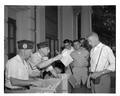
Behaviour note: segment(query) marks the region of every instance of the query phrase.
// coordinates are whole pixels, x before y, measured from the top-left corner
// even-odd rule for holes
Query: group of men
[[[111,91],[111,73],[114,72],[115,72],[115,57],[112,50],[109,46],[106,45],[101,42],[100,41],[97,33],[93,32],[88,36],[87,40],[89,45],[90,45],[92,49],[91,48],[90,52],[86,49],[90,49],[84,46],[85,41],[84,39],[80,40],[74,40],[73,43],[74,52],[73,50],[70,54],[73,59],[73,62],[71,63],[72,67],[72,74],[73,76],[76,80],[76,84],[73,85],[78,85],[80,86],[82,82],[83,85],[87,84],[87,87],[90,88],[93,93],[110,93]],[[89,60],[89,56],[90,58],[90,63]],[[68,46],[67,43],[66,46]],[[68,48],[66,49],[71,49],[69,48]]]
[[[110,84],[111,82],[110,73],[115,71],[115,57],[111,49],[106,45],[100,42],[99,38],[97,34],[93,32],[92,34],[88,36],[87,40],[89,44],[92,48],[90,52],[83,46],[85,41],[84,39],[78,40],[74,40],[73,43],[73,47],[71,41],[67,39],[63,41],[64,45],[64,49],[56,56],[52,58],[48,59],[48,55],[50,51],[49,47],[47,42],[45,42],[37,44],[38,50],[38,51],[33,54],[32,52],[33,50],[33,46],[34,46],[33,42],[26,40],[22,40],[18,42],[18,50],[19,48],[18,54],[7,62],[5,72],[5,87],[8,89],[19,89],[24,88],[27,86],[36,86],[35,81],[34,79],[30,79],[29,77],[40,76],[40,72],[45,71],[50,71],[53,76],[55,77],[59,77],[58,73],[61,73],[63,68],[65,67],[65,72],[71,74],[75,79],[75,83],[74,85],[80,86],[82,81],[83,85],[87,84],[87,87],[91,88],[92,92],[95,93],[109,93],[110,91]],[[54,68],[51,64],[55,62],[55,61],[59,61],[58,65],[60,65],[63,63],[64,66],[60,68]],[[88,60],[88,59],[90,56],[90,66]]]

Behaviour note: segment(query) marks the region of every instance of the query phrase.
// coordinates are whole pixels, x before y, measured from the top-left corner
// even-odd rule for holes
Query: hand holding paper
[[[67,51],[63,53],[62,54],[61,62],[66,66],[68,66],[73,60],[71,56],[70,57],[70,53],[69,55]]]

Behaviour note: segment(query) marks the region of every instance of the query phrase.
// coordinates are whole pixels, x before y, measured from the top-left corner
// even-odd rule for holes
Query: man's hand
[[[87,81],[87,88],[91,88],[90,80],[91,76],[91,74],[89,74]]]
[[[100,73],[102,72],[93,72],[95,73],[91,74],[91,78],[95,79],[103,74]]]
[[[55,50],[56,54],[59,55],[61,53],[57,50]]]

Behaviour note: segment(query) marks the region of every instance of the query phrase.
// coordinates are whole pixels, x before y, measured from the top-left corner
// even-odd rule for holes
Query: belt
[[[101,75],[106,75],[112,73],[110,72],[109,73],[105,73]],[[91,74],[96,73],[94,72],[88,72]]]

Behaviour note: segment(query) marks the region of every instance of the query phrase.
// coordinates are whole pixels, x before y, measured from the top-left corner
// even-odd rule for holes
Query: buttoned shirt
[[[17,78],[15,79],[28,80],[29,78],[29,73],[28,66],[25,60],[23,61],[19,55],[16,55],[16,56],[9,60],[8,61],[5,68],[6,68],[5,71],[5,78],[6,76],[5,81],[5,86],[9,88],[21,88],[18,86],[12,86],[10,79],[10,77]]]
[[[36,69],[36,65],[41,63],[42,62],[49,59],[47,58],[49,57],[43,57],[39,52],[35,52],[37,53],[32,54],[31,58],[29,58],[28,62],[30,63],[31,67],[35,70]],[[45,70],[48,71],[53,70],[53,68],[54,67],[50,66]]]
[[[42,57],[39,52],[35,52],[35,53],[31,55],[31,59],[30,57],[28,61],[33,69],[36,68],[35,66],[42,61]]]
[[[106,69],[108,70],[115,71],[115,57],[111,49],[111,48],[106,45],[102,43],[99,43],[96,47],[92,48],[92,49],[90,53],[91,61],[90,62],[91,66],[90,69],[91,67],[91,72],[93,72],[98,71],[96,72],[102,71]],[[99,62],[98,61],[98,57],[99,58]],[[101,50],[101,55],[100,53]],[[97,64],[97,63],[97,62],[99,63]],[[96,68],[96,64],[97,66]]]
[[[86,49],[81,47],[79,50],[76,50],[71,53],[71,55],[73,59],[73,66],[76,67],[81,68],[79,67],[84,67],[88,66],[88,61],[89,53]]]

